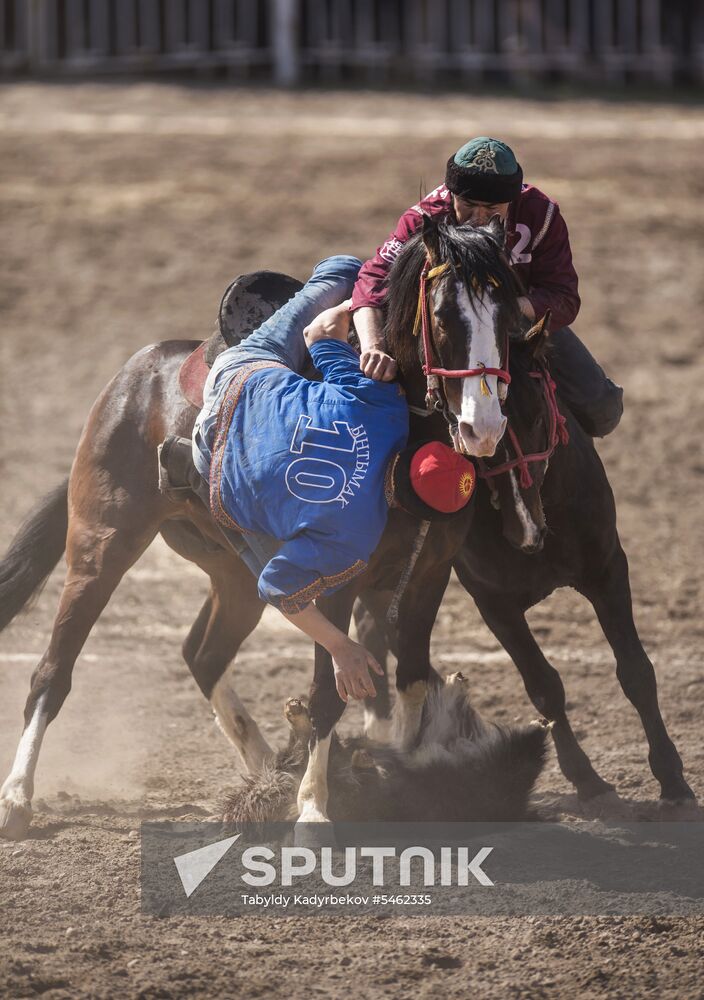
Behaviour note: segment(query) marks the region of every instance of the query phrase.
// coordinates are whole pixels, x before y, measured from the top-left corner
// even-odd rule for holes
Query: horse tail
[[[4,629],[20,611],[27,607],[32,600],[37,598],[51,572],[55,568],[65,549],[68,524],[68,477],[38,503],[17,532],[0,564],[0,632]]]

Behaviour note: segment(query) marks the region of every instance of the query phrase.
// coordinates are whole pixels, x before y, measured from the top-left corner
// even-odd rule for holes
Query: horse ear
[[[549,309],[543,317],[532,326],[530,328],[524,336],[524,341],[528,343],[534,357],[538,357],[542,355],[547,344],[551,316],[551,312]]]
[[[506,230],[504,221],[498,213],[495,213],[488,222],[488,227],[492,235],[499,245],[501,249],[505,249],[506,235]]]
[[[433,266],[437,265],[441,262],[440,251],[440,243],[437,222],[430,216],[424,213],[423,218],[422,238],[430,261]]]

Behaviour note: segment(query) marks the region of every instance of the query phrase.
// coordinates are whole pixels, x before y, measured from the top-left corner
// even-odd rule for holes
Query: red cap
[[[443,513],[455,513],[467,504],[473,492],[476,480],[475,472],[473,464],[448,446],[440,442],[433,441],[417,449],[411,460],[410,467],[410,480],[415,493],[429,506]]]

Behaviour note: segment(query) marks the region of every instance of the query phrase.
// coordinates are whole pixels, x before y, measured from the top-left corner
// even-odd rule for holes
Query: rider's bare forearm
[[[376,696],[374,683],[369,673],[370,669],[382,677],[384,672],[375,659],[364,647],[350,639],[347,635],[327,620],[315,605],[311,604],[298,614],[284,614],[286,618],[307,635],[328,651],[332,657],[336,688],[341,699],[346,702],[350,698],[361,699]]]
[[[363,373],[369,378],[385,381],[393,379],[397,373],[397,365],[394,359],[388,355],[384,335],[382,310],[372,307],[363,307],[356,310],[354,314],[355,328],[359,338],[361,350],[360,367]]]
[[[348,637],[325,617],[315,604],[311,603],[302,611],[295,614],[282,613],[290,622],[334,656],[340,646],[344,644]]]
[[[351,315],[349,311],[350,299],[341,303],[322,312],[303,330],[305,340],[308,347],[317,342],[324,339],[332,339],[347,343],[351,321]]]
[[[361,352],[363,354],[376,348],[385,351],[386,345],[383,326],[383,315],[380,309],[372,307],[362,307],[354,311],[354,324],[360,342]]]

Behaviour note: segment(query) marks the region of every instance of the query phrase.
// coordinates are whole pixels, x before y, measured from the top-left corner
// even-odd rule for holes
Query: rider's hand
[[[348,337],[351,323],[351,315],[349,311],[350,299],[340,304],[325,310],[318,315],[303,331],[305,340],[308,346],[322,339],[334,339],[339,341],[346,342]]]
[[[379,348],[373,348],[362,353],[360,359],[360,367],[364,375],[369,378],[382,381],[390,381],[396,377],[398,369],[396,361],[385,352]]]
[[[341,699],[346,703],[350,698],[360,700],[368,697],[372,698],[376,696],[376,691],[373,680],[369,672],[370,668],[380,676],[384,677],[384,672],[374,657],[362,646],[345,636],[343,641],[330,650],[333,660],[334,671],[337,691]]]

